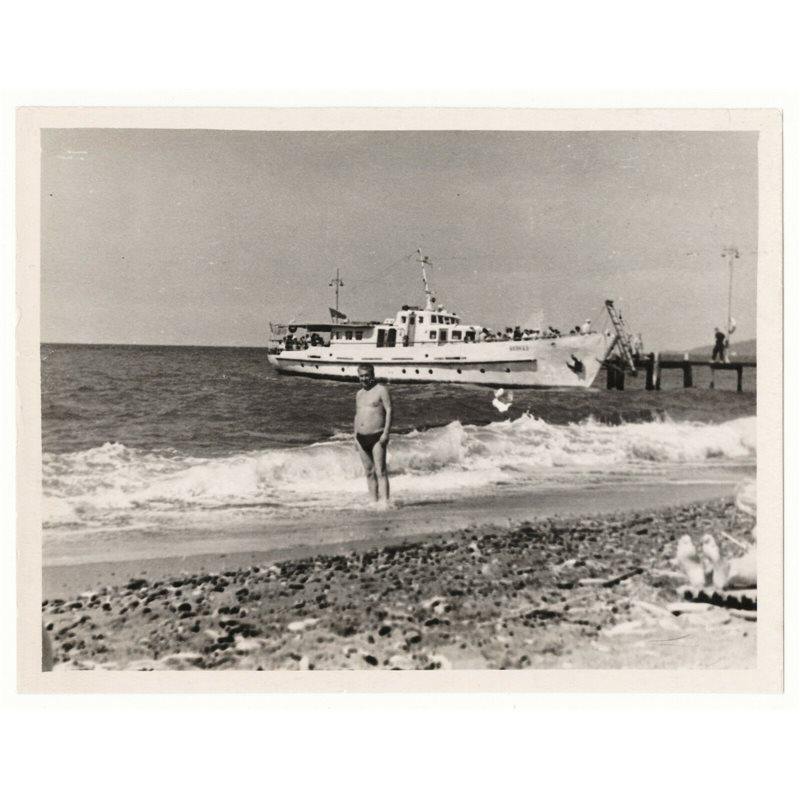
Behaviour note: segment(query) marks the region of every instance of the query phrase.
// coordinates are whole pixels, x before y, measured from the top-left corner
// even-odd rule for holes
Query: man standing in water
[[[392,408],[390,395],[386,386],[376,383],[373,367],[370,363],[358,367],[358,375],[361,387],[356,396],[356,412],[354,424],[355,443],[365,470],[370,495],[375,502],[381,501],[385,507],[389,504],[389,484],[386,472],[386,455],[392,418]]]

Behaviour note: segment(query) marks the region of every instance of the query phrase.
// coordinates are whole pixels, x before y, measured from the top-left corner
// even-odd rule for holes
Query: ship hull
[[[363,364],[373,365],[377,379],[395,383],[442,383],[469,384],[511,388],[589,388],[597,375],[607,346],[606,336],[597,333],[543,339],[485,342],[388,348],[379,348],[354,345],[328,346],[268,353],[268,362],[281,374],[312,378],[356,382],[358,367]]]

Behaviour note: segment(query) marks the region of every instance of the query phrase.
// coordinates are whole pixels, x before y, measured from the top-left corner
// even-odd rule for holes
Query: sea
[[[134,534],[156,543],[195,530],[244,526],[268,528],[272,522],[343,514],[366,505],[366,484],[352,437],[356,384],[277,375],[268,365],[264,348],[252,348],[43,344],[41,348],[42,508],[45,553],[94,546],[109,553]],[[605,389],[603,372],[591,390],[514,390],[510,408],[503,414],[493,404],[492,388],[436,384],[390,386],[395,416],[387,463],[396,506],[479,497],[549,487],[591,488],[647,483],[665,486],[751,477],[756,467],[756,397],[754,377],[745,375],[745,392],[735,392],[735,373],[725,373],[712,391],[698,371],[693,389],[682,389],[680,371],[664,373],[663,391],[645,391],[642,377],[629,378],[624,392]]]

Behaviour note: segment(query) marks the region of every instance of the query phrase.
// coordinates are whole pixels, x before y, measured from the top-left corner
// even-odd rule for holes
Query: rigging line
[[[392,271],[404,261],[407,261],[415,255],[415,252],[414,252],[397,260],[373,277],[366,279],[353,281],[353,280],[350,281],[351,287],[359,290],[376,284],[384,280],[386,275]]]
[[[415,255],[416,251],[401,257],[389,265],[383,270],[372,278],[362,280],[350,281],[351,285],[357,286],[359,287],[373,284],[380,280],[388,273],[393,270],[404,261],[407,261]]]

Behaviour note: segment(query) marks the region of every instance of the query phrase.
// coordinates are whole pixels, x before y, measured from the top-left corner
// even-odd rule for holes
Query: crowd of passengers
[[[587,320],[581,325],[577,325],[564,335],[559,329],[549,326],[546,330],[515,327],[507,327],[503,330],[495,332],[487,328],[482,328],[476,337],[476,341],[487,341],[510,340],[518,341],[523,340],[556,338],[565,335],[583,335],[591,332],[591,321]]]
[[[290,331],[283,340],[285,350],[301,350],[310,347],[323,346],[325,343],[323,338],[318,333],[313,333],[296,337]]]
[[[591,321],[587,320],[581,325],[577,325],[566,334],[562,334],[560,330],[551,326],[546,329],[533,328],[509,327],[496,331],[485,327],[477,331],[473,330],[465,331],[464,343],[491,341],[520,341],[536,339],[550,339],[559,337],[563,335],[583,335],[591,332]],[[324,339],[317,333],[295,337],[290,331],[284,339],[284,349],[289,350],[300,350],[325,345]],[[407,340],[404,336],[403,344],[407,344]]]

